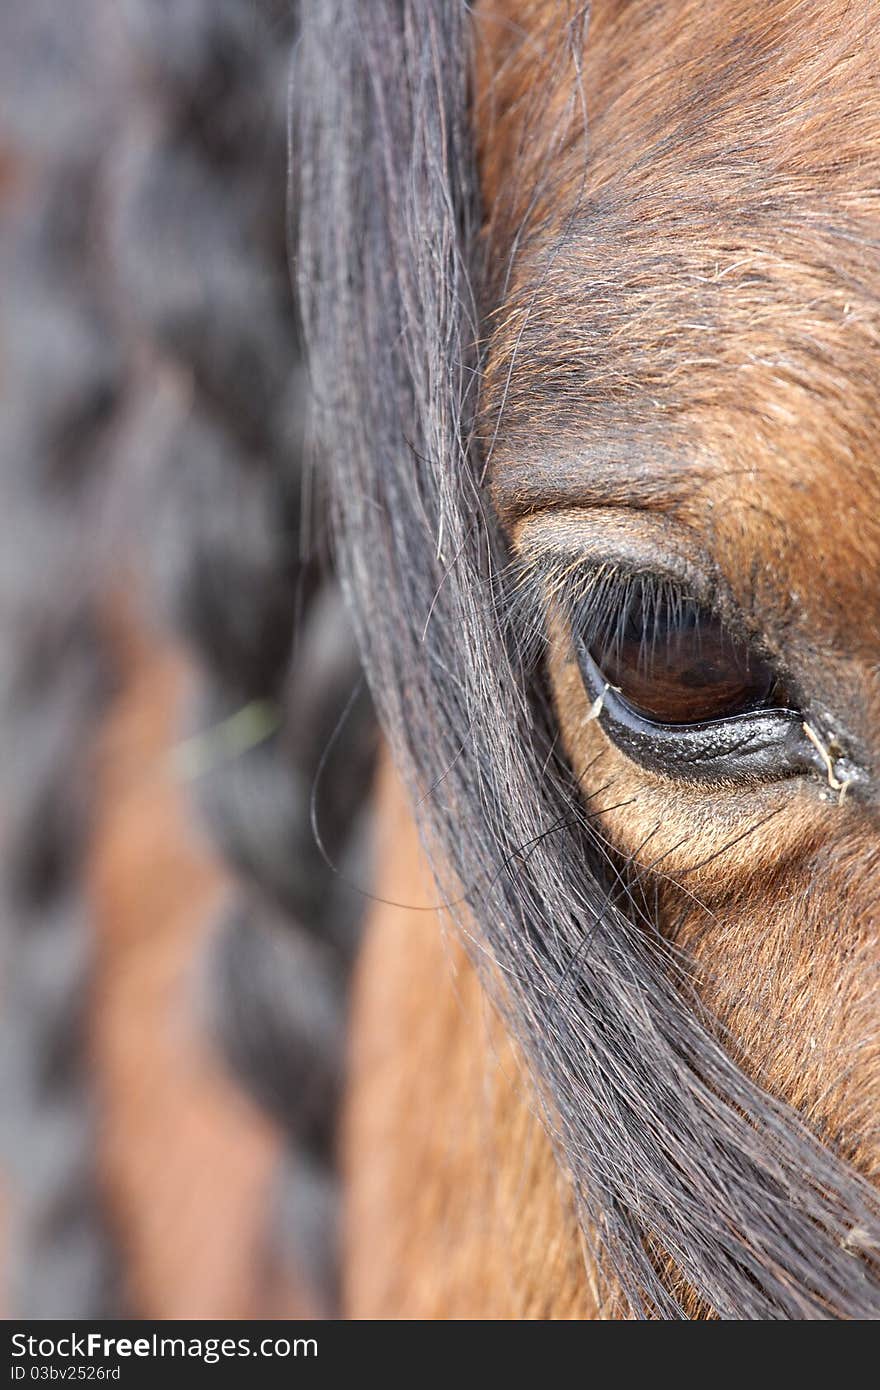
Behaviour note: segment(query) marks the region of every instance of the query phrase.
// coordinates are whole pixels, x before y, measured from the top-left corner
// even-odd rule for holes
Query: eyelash
[[[560,594],[572,625],[582,636],[589,648],[599,643],[604,647],[619,648],[633,607],[640,607],[645,614],[653,615],[650,644],[646,629],[643,639],[646,657],[656,641],[658,614],[667,606],[679,617],[689,614],[696,614],[704,607],[670,576],[644,571],[630,572],[616,566],[604,565],[594,570],[579,574],[568,581],[569,592]]]

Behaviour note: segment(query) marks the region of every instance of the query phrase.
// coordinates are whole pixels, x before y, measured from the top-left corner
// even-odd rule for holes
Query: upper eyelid
[[[718,572],[690,529],[665,518],[637,516],[623,510],[604,508],[581,508],[527,517],[515,530],[513,541],[521,577],[536,577],[546,584],[558,585],[568,574],[585,576],[601,568],[620,571],[621,577],[643,572],[690,590],[695,600],[714,609],[723,588]]]
[[[617,511],[580,509],[566,513],[537,515],[522,522],[514,538],[520,585],[525,589],[539,587],[543,604],[555,597],[569,600],[583,582],[585,603],[589,578],[602,569],[609,576],[616,572],[623,588],[635,576],[643,575],[677,588],[682,595],[715,615],[733,634],[767,659],[796,691],[798,683],[778,646],[748,618],[746,609],[735,598],[728,583],[689,529],[667,519],[652,517],[646,528],[642,516]]]
[[[682,604],[713,613],[717,611],[718,599],[717,590],[708,583],[700,591],[695,588],[692,581],[684,579],[676,573],[648,566],[636,566],[617,560],[606,560],[598,564],[569,566],[563,571],[557,571],[551,564],[541,569],[545,584],[550,585],[550,597],[569,607],[587,605],[600,588],[607,590],[619,589],[621,598],[631,599],[638,586],[653,586],[658,597],[665,589],[666,594],[680,599]]]
[[[719,602],[718,590],[707,581],[697,588],[692,577],[686,578],[680,573],[643,564],[635,566],[631,561],[608,559],[601,561],[558,564],[550,557],[545,557],[526,574],[525,584],[539,582],[542,603],[561,615],[563,620],[583,633],[588,632],[590,641],[607,632],[615,623],[624,619],[637,596],[649,611],[665,599],[680,603],[682,608],[706,612],[727,623],[732,634],[753,645],[751,636],[741,630],[743,621],[728,622],[729,605]]]

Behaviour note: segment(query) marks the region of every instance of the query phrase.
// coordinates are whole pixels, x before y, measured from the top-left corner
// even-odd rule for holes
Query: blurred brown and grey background
[[[369,798],[376,733],[329,557],[320,450],[306,449],[308,394],[290,272],[288,197],[296,198],[296,169],[288,170],[285,106],[297,8],[286,0],[2,0],[0,7],[0,384],[0,1158],[5,1316],[249,1317],[332,1313],[336,1290],[335,1114],[342,1070],[346,991],[371,864]]]

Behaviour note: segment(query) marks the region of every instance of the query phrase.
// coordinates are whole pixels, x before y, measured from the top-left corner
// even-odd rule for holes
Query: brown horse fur
[[[880,471],[877,460],[880,300],[880,42],[870,4],[673,0],[648,5],[595,0],[585,44],[574,20],[581,7],[549,0],[493,0],[478,7],[478,123],[494,292],[483,423],[496,505],[526,566],[551,549],[590,558],[622,540],[642,557],[677,552],[720,575],[755,635],[788,672],[819,735],[864,771],[858,794],[840,801],[820,775],[744,787],[684,786],[631,763],[594,718],[565,630],[556,627],[549,668],[565,747],[586,794],[601,787],[620,808],[597,816],[611,853],[646,875],[656,894],[662,931],[691,958],[695,985],[741,1065],[769,1091],[795,1105],[822,1139],[874,1181],[878,1177],[878,904],[877,771],[880,766]],[[553,1181],[554,1156],[529,1119],[533,1103],[457,949],[441,946],[436,920],[390,907],[377,913],[362,967],[349,1127],[351,1311],[359,1315],[590,1316],[589,1278],[571,1274],[578,1229]],[[418,870],[395,867],[388,897],[411,897]],[[407,833],[398,856],[416,853]]]
[[[570,1194],[553,1156],[524,1071],[456,935],[430,907],[439,901],[402,788],[386,765],[377,801],[380,829],[377,893],[391,904],[376,906],[359,963],[344,1147],[348,1198],[345,1258],[345,1313],[353,1318],[591,1318],[596,1314]]]

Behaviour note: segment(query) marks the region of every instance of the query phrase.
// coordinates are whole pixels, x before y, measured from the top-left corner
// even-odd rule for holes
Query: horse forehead
[[[585,120],[594,182],[607,172],[679,173],[689,164],[702,168],[707,181],[723,186],[737,165],[767,176],[774,167],[809,180],[813,172],[850,188],[861,164],[877,169],[880,118],[880,38],[874,0],[712,0],[657,0],[642,4],[609,0],[478,0],[476,7],[476,108],[488,190],[493,197],[514,182],[528,200],[535,186],[522,172],[539,176],[549,151],[560,169],[567,161],[575,182],[579,181]]]
[[[491,334],[485,394],[492,435],[491,477],[496,494],[528,496],[537,479],[547,501],[634,504],[672,513],[702,536],[735,585],[741,576],[745,603],[773,602],[780,584],[801,601],[805,624],[825,627],[833,644],[876,657],[880,629],[880,201],[863,194],[856,217],[830,221],[814,199],[789,207],[786,220],[743,220],[740,208],[728,218],[705,218],[702,208],[653,208],[650,226],[629,220],[626,208],[586,207],[564,234],[520,258],[504,310]],[[850,630],[854,606],[866,620],[858,635]]]
[[[880,30],[870,4],[839,0],[819,5],[760,0],[624,5],[618,0],[595,0],[581,67],[570,52],[572,5],[507,2],[482,9],[507,21],[495,31],[503,60],[490,73],[483,160],[485,189],[501,232],[515,234],[503,301],[491,319],[484,401],[493,441],[491,467],[496,494],[528,497],[539,474],[544,494],[590,492],[597,474],[623,498],[634,473],[663,506],[665,479],[674,479],[667,502],[752,578],[762,567],[815,604],[833,597],[839,610],[854,597],[880,611],[880,163]],[[538,73],[547,88],[546,103],[523,96]],[[581,81],[587,117],[585,130],[570,91]]]
[[[690,462],[695,507],[762,503],[809,533],[828,524],[828,502],[839,520],[858,521],[865,539],[880,522],[880,196],[859,198],[858,216],[833,217],[819,199],[788,206],[785,216],[743,220],[741,205],[728,217],[706,217],[704,208],[688,210],[685,198],[631,221],[625,207],[585,209],[559,239],[522,258],[512,277],[513,288],[490,338],[485,398],[501,444],[493,461],[496,478],[507,456],[520,463],[524,444],[534,458],[581,452],[586,466],[619,440],[621,466],[653,471],[659,487],[667,474],[679,484]]]

